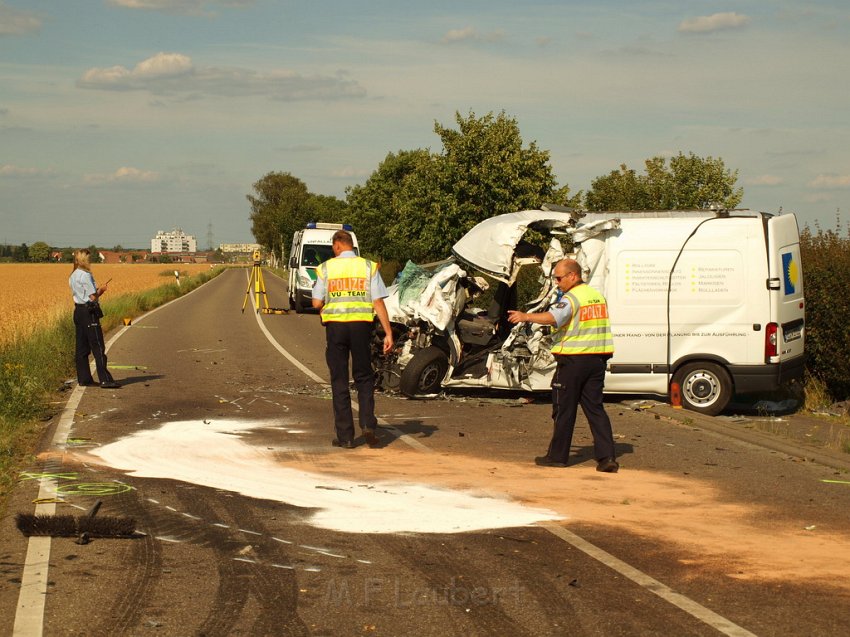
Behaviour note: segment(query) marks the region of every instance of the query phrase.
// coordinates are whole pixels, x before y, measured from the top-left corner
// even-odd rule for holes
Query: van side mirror
[[[293,255],[290,259],[289,263],[289,267],[293,269],[297,267],[297,258]]]

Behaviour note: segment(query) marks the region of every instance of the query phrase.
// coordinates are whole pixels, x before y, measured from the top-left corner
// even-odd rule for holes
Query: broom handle
[[[93,519],[98,512],[102,504],[102,501],[98,500],[85,515],[84,517],[88,519]]]

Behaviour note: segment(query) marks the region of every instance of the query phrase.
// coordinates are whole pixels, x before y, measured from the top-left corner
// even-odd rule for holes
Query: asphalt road
[[[0,525],[0,635],[124,635],[844,635],[850,633],[850,543],[850,475],[836,454],[832,463],[813,461],[811,452],[735,429],[729,423],[662,408],[637,409],[617,400],[609,402],[622,468],[615,476],[595,473],[586,423],[580,416],[575,442],[576,464],[565,469],[535,467],[531,459],[545,451],[551,425],[547,397],[453,394],[446,399],[419,401],[379,395],[381,448],[335,449],[327,388],[322,329],[317,316],[241,314],[247,272],[233,270],[123,329],[108,352],[122,390],[75,389],[30,472],[22,476]],[[101,499],[99,516],[134,517],[140,534],[133,539],[96,539],[82,546],[70,538],[29,541],[15,528],[14,513],[33,513],[38,495],[57,498],[56,513],[80,515]],[[285,283],[268,273],[264,276],[271,305],[285,305]]]

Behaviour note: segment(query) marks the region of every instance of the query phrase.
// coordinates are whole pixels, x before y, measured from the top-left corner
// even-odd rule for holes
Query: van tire
[[[446,353],[438,347],[431,346],[418,351],[403,369],[399,381],[399,389],[404,396],[413,397],[438,393],[448,369],[448,361]]]
[[[711,416],[719,415],[727,406],[733,396],[733,387],[730,375],[723,367],[715,363],[705,362],[692,362],[684,365],[677,370],[673,377],[673,382],[679,384],[683,408]]]

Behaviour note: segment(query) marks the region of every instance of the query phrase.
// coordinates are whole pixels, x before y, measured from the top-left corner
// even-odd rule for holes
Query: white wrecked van
[[[485,387],[518,390],[548,390],[556,362],[549,351],[551,327],[528,324],[513,326],[506,321],[507,310],[516,308],[515,280],[522,266],[540,269],[540,295],[522,310],[545,311],[558,293],[549,275],[556,261],[570,255],[582,265],[585,281],[607,296],[616,352],[608,364],[605,393],[649,393],[667,396],[672,382],[678,382],[684,407],[707,414],[719,414],[735,394],[765,393],[802,378],[804,363],[804,301],[798,229],[793,213],[780,216],[744,210],[576,213],[531,210],[492,217],[477,225],[452,247],[453,258],[425,269],[409,264],[386,301],[398,343],[394,357],[375,360],[381,383],[411,396],[437,392],[442,387]],[[498,285],[493,302],[487,310],[475,308],[473,299],[487,284],[476,273]],[[522,238],[530,229],[550,236],[548,249],[538,248]]]
[[[316,279],[316,268],[325,261],[333,257],[332,244],[333,234],[338,230],[346,230],[351,234],[355,252],[359,253],[357,238],[349,224],[309,222],[304,229],[295,231],[289,256],[288,282],[289,307],[299,313],[312,308],[312,289]]]

